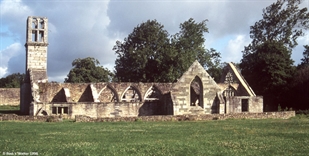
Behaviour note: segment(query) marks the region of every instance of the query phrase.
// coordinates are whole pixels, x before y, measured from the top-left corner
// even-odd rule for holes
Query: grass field
[[[275,119],[269,119],[267,120],[234,120],[214,121],[192,122],[126,122],[92,123],[76,123],[72,121],[66,121],[58,123],[30,122],[0,122],[0,154],[9,154],[15,152],[25,152],[25,154],[52,155],[155,155],[230,155],[298,155],[308,155],[309,151],[309,119],[291,119],[287,120]]]

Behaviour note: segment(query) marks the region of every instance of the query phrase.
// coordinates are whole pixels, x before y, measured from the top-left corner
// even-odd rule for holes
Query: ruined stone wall
[[[180,115],[174,116],[170,115],[162,116],[151,116],[131,117],[111,118],[93,118],[86,116],[80,115],[75,118],[76,122],[107,122],[128,121],[204,121],[215,120],[236,119],[270,119],[268,118],[275,119],[288,119],[295,116],[295,111],[286,111],[282,112],[273,112],[253,113],[242,113],[222,114],[214,114],[194,115]]]
[[[128,121],[126,122],[135,121],[201,121],[214,120],[237,119],[266,119],[270,118],[275,119],[288,119],[295,116],[295,111],[285,111],[281,112],[274,112],[252,113],[245,113],[223,114],[216,114],[194,115],[179,115],[175,116],[171,115],[159,116],[150,116],[132,117],[128,117],[106,118],[94,118],[87,116],[83,115],[79,115],[74,118],[76,122],[107,122]],[[62,121],[66,117],[64,116],[20,116],[13,114],[0,114],[0,121],[31,121],[29,122],[38,121],[43,122],[47,121],[56,122]]]
[[[20,103],[20,88],[0,88],[0,105],[19,105]]]
[[[237,113],[246,112],[250,112],[254,113],[263,112],[263,97],[259,96],[234,96],[232,97],[226,97],[226,98],[228,105],[228,112],[226,113]],[[246,102],[247,104],[247,106],[245,106],[243,105],[244,101],[241,100],[245,100],[245,104]],[[242,106],[247,107],[245,110],[243,110]]]
[[[39,83],[39,88],[40,98],[39,98],[41,102],[95,102],[94,99],[100,99],[104,102],[104,99],[110,99],[106,97],[113,95],[111,93],[111,92],[115,93],[116,98],[120,102],[123,95],[128,88],[132,87],[136,90],[140,97],[140,101],[144,101],[145,95],[149,88],[153,86],[157,87],[160,91],[162,95],[169,92],[171,87],[171,83]],[[64,88],[68,89],[71,101],[66,101],[63,89]],[[105,92],[107,90],[110,92]]]
[[[171,83],[38,83],[38,87],[34,92],[38,93],[37,97],[38,101],[34,102],[31,108],[33,115],[45,115],[58,114],[58,108],[65,112],[68,116],[73,117],[76,115],[87,115],[93,117],[114,117],[129,116],[152,115],[166,115],[172,111],[171,103],[172,101],[169,92],[171,87]],[[158,91],[159,96],[158,100],[152,101],[146,97],[147,94],[152,87],[155,87]],[[124,98],[129,89],[133,90],[136,97],[129,100]],[[57,109],[57,113],[53,113],[53,109]]]
[[[250,97],[249,102],[249,112],[263,112],[263,97],[261,96],[256,96],[254,97]]]

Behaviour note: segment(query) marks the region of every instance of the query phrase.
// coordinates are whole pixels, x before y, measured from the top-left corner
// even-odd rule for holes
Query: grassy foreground
[[[15,152],[24,152],[24,154],[45,155],[148,155],[230,155],[308,155],[309,151],[309,119],[291,119],[287,120],[271,119],[267,120],[236,120],[214,121],[192,122],[126,122],[104,123],[77,123],[70,121],[66,121],[58,123],[26,122],[0,122],[0,154],[7,154]]]

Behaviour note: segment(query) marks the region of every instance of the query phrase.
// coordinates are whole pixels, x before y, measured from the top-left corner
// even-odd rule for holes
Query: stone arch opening
[[[129,86],[124,92],[121,97],[121,101],[124,102],[139,102],[143,101],[141,99],[141,95],[139,91],[134,87],[133,86]]]
[[[164,109],[163,105],[162,105],[160,100],[162,96],[162,94],[160,90],[155,86],[151,86],[147,91],[144,97],[144,102],[139,109],[139,116],[143,116],[158,115],[163,115],[164,113]]]
[[[203,104],[203,85],[201,80],[198,76],[194,76],[196,77],[191,81],[190,86],[190,106],[199,106],[203,108],[204,107]]]
[[[108,85],[100,91],[98,100],[101,102],[118,102],[119,100],[119,99],[117,95],[117,92],[110,86]]]

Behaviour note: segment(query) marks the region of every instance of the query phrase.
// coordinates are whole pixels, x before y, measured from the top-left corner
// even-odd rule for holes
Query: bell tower
[[[32,88],[37,88],[37,83],[45,83],[48,81],[47,72],[47,58],[48,36],[48,19],[45,17],[30,16],[27,18],[26,29],[26,41],[25,45],[26,53],[26,64],[25,75],[23,83],[21,87],[20,109],[22,114],[33,115],[36,109],[37,109],[37,105],[33,102],[38,100],[37,92]]]
[[[40,73],[41,74],[35,76],[35,80],[39,80],[43,81],[47,80],[47,58],[48,36],[48,20],[46,17],[42,17],[30,16],[27,19],[26,42],[25,46],[26,50],[26,74],[30,71],[35,71]]]

